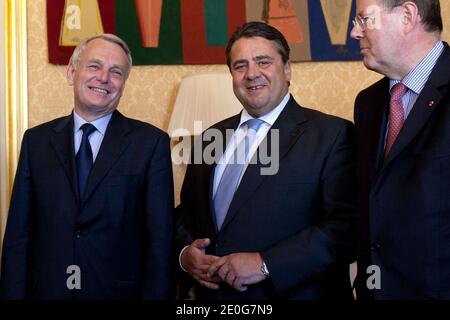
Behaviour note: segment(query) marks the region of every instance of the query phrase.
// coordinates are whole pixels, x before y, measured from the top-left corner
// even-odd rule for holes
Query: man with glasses
[[[450,50],[447,43],[441,41],[442,23],[439,0],[420,1],[384,0],[357,0],[357,15],[350,35],[359,41],[364,64],[367,68],[384,75],[383,79],[359,93],[356,99],[354,117],[357,130],[357,168],[358,202],[360,217],[360,237],[358,255],[358,273],[355,283],[358,299],[429,299],[450,298],[450,68]]]

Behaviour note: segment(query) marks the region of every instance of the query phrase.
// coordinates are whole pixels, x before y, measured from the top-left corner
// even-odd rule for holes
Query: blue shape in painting
[[[353,1],[350,16],[347,37],[347,42],[345,46],[341,45],[333,45],[330,39],[320,1],[316,0],[309,0],[308,5],[310,29],[310,37],[311,55],[313,61],[334,61],[338,60],[345,61],[360,60],[361,56],[358,41],[350,37],[350,32],[353,26],[352,19],[355,15],[356,10],[355,7],[355,1]]]

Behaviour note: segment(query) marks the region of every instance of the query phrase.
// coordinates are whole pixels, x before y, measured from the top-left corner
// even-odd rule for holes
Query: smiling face
[[[230,67],[233,80],[233,89],[236,96],[250,115],[257,117],[263,116],[273,110],[281,101],[288,91],[288,83],[291,79],[291,69],[289,61],[284,63],[280,54],[274,42],[261,37],[251,37],[249,38],[241,38],[234,43],[231,49],[230,56]]]
[[[120,46],[112,42],[101,39],[95,39],[90,41],[81,53],[79,61],[77,65],[69,64],[67,72],[67,76],[69,84],[74,86],[75,112],[86,120],[91,121],[111,113],[117,108],[125,86],[126,77],[126,73],[128,69],[128,59],[126,54]]]

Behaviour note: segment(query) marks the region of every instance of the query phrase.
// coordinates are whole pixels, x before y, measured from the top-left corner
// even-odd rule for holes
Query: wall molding
[[[3,80],[4,86],[4,121],[1,126],[4,126],[4,145],[6,158],[4,160],[4,174],[2,177],[4,188],[2,188],[2,200],[6,198],[6,201],[2,201],[1,221],[1,233],[2,239],[6,218],[6,208],[9,202],[20,150],[20,145],[24,132],[28,125],[28,94],[27,57],[27,17],[26,0],[1,0],[4,11],[4,24],[3,28],[4,32],[3,36],[4,60]]]

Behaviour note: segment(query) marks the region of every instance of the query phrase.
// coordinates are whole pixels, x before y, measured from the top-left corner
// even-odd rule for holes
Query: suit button
[[[81,238],[81,232],[80,231],[76,231],[75,233],[75,237],[78,239]]]
[[[375,252],[380,250],[381,246],[379,243],[372,243],[371,246],[371,251],[374,251]]]

